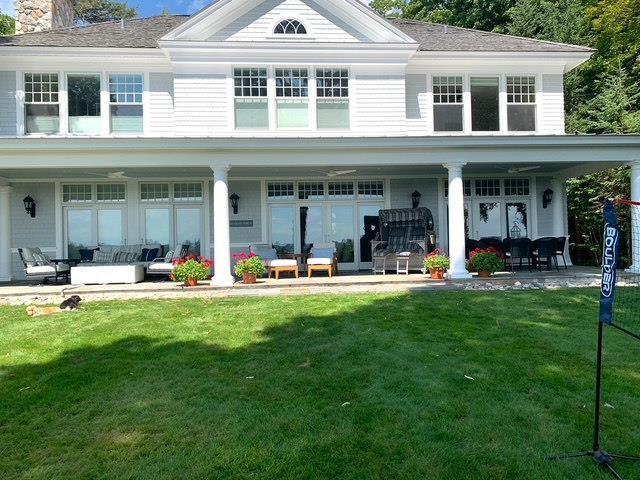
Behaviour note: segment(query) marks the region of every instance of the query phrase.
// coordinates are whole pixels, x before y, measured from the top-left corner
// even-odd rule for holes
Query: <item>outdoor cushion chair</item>
[[[336,247],[334,243],[316,243],[311,249],[311,255],[307,260],[308,277],[311,278],[314,271],[326,271],[330,278],[337,273],[337,264]]]
[[[512,272],[514,271],[515,261],[519,259],[519,268],[522,269],[523,265],[523,260],[525,260],[530,272],[532,267],[531,250],[532,241],[528,238],[514,238],[512,239],[506,239],[503,243],[505,246],[505,251],[510,261]]]
[[[252,244],[249,248],[251,253],[255,254],[260,258],[267,269],[268,278],[274,275],[276,279],[279,279],[281,273],[288,272],[295,274],[296,278],[299,276],[299,269],[297,260],[293,259],[280,259],[275,248],[267,244]]]
[[[565,269],[568,269],[567,264],[564,253],[565,253],[565,250],[567,238],[568,237],[562,236],[556,238],[556,256],[560,256],[562,258],[564,265]]]
[[[481,249],[485,249],[492,248],[501,253],[505,253],[503,242],[499,237],[482,237],[479,241],[479,245]]]
[[[542,237],[534,241],[532,247],[532,256],[537,261],[538,269],[541,270],[541,264],[545,263],[547,268],[551,271],[553,264],[559,272],[559,270],[556,253],[557,253],[557,239],[554,237]]]
[[[19,256],[23,264],[26,279],[39,278],[45,282],[50,278],[54,278],[57,283],[59,278],[64,278],[65,282],[69,282],[70,266],[65,263],[57,263],[50,260],[48,256],[44,255],[38,247],[33,247],[29,248],[18,248]]]
[[[155,258],[147,267],[146,273],[149,275],[160,275],[167,276],[171,274],[175,267],[173,263],[174,261],[186,258],[189,251],[189,244],[182,244],[179,250],[170,251],[162,258]]]

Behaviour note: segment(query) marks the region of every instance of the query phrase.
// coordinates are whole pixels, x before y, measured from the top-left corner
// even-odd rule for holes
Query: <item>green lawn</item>
[[[86,304],[78,313],[29,320],[22,308],[0,307],[0,475],[1,479],[406,479],[608,479],[588,460],[545,462],[543,455],[588,448],[591,440],[597,293],[594,289],[555,292],[435,293],[408,295],[321,296],[174,301],[146,301]],[[604,401],[614,407],[604,409],[604,444],[611,450],[640,454],[640,345],[614,331],[608,331]],[[628,478],[640,478],[640,466],[619,465]]]

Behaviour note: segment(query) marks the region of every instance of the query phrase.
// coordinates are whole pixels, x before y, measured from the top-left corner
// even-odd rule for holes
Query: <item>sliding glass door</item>
[[[126,245],[126,213],[124,208],[109,207],[105,208],[98,207],[82,208],[66,207],[65,211],[66,221],[66,234],[67,254],[69,258],[80,259],[79,249],[94,248],[101,245]]]
[[[145,244],[159,244],[173,249],[185,244],[189,246],[189,253],[195,255],[201,255],[202,225],[202,208],[198,206],[174,206],[170,205],[162,206],[155,206],[142,209],[142,224],[144,228],[143,240]]]

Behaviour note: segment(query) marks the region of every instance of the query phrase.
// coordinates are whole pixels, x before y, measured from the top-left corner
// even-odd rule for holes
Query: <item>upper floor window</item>
[[[24,77],[25,103],[25,133],[30,134],[55,134],[59,132],[60,125],[59,114],[59,98],[58,93],[59,89],[58,74],[52,73],[41,73],[37,74],[27,73]]]
[[[458,132],[463,131],[463,81],[462,76],[435,76],[433,79],[434,113],[434,131],[439,132]]]
[[[139,74],[111,74],[109,78],[110,125],[110,132],[118,134],[131,134],[142,133],[144,129],[143,124],[143,76]]]
[[[269,125],[267,77],[267,72],[266,68],[234,68],[235,119],[236,129],[267,129]]]
[[[316,69],[317,96],[317,127],[320,129],[348,129],[350,125],[349,104],[349,73],[347,69],[327,69]]]
[[[534,76],[507,76],[507,122],[509,131],[536,131],[536,80]]]
[[[69,133],[76,134],[96,135],[100,134],[101,128],[100,89],[100,74],[94,74],[89,75],[79,74],[69,74],[67,77],[68,99],[68,125]]]
[[[308,70],[305,68],[284,68],[276,70],[275,76],[276,84],[277,118],[277,128],[309,128],[308,101]]]
[[[471,110],[472,130],[481,132],[500,131],[499,94],[499,77],[471,77],[470,83],[471,97]]]
[[[306,28],[302,23],[297,20],[293,19],[286,19],[277,24],[274,30],[274,34],[287,34],[294,35],[303,34],[307,34]]]

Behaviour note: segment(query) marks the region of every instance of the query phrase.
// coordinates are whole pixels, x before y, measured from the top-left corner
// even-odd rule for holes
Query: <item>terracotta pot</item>
[[[194,287],[198,286],[198,279],[192,278],[188,278],[185,283],[185,285],[190,287]]]
[[[444,273],[445,273],[444,269],[430,269],[431,278],[436,280],[440,280],[444,279]]]
[[[488,278],[492,276],[492,274],[490,271],[486,271],[482,270],[483,271],[478,271],[478,276],[484,278]]]
[[[251,274],[247,273],[243,273],[243,283],[246,284],[255,284],[257,280],[257,279],[256,275]]]

